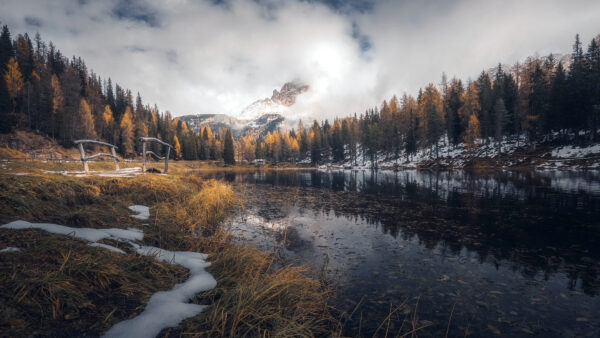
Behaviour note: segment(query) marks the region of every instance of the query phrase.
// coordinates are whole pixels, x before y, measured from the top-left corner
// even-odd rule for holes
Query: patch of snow
[[[192,252],[171,251],[149,246],[141,246],[131,241],[143,239],[143,232],[135,229],[126,230],[113,228],[109,229],[74,228],[55,224],[41,223],[32,223],[24,221],[15,221],[1,226],[1,228],[16,229],[39,229],[58,234],[68,235],[93,242],[89,246],[100,247],[124,254],[124,251],[112,246],[94,242],[106,238],[123,241],[131,245],[139,255],[154,256],[157,260],[173,264],[178,264],[190,270],[190,276],[185,282],[175,285],[170,291],[160,291],[152,295],[143,312],[134,318],[120,322],[115,325],[105,333],[104,337],[153,337],[157,335],[165,328],[175,326],[183,320],[197,315],[208,306],[188,303],[197,293],[209,290],[216,286],[216,279],[204,269],[211,265],[206,261],[208,254]],[[7,248],[1,251],[15,251]]]
[[[146,220],[149,218],[150,214],[149,209],[147,206],[141,205],[132,205],[127,208],[136,213],[136,215],[131,215],[131,217],[141,220]]]
[[[150,299],[143,312],[134,318],[120,322],[105,333],[104,337],[153,337],[157,335],[165,328],[175,326],[184,319],[197,315],[208,306],[187,303],[195,294],[212,289],[216,286],[216,281],[211,274],[205,271],[206,267],[210,266],[210,263],[206,262],[207,254],[192,252],[174,252],[154,247],[142,246],[130,243],[139,254],[154,256],[160,261],[182,265],[190,271],[190,277],[183,283],[175,285],[172,290],[156,292]]]
[[[125,254],[125,252],[124,251],[113,246],[108,245],[100,243],[91,243],[87,245],[94,247],[98,247],[106,249],[110,251],[117,252],[115,253]]]
[[[1,228],[16,229],[37,229],[44,230],[48,232],[56,234],[69,235],[73,237],[86,240],[92,242],[96,242],[102,239],[129,240],[142,240],[144,235],[142,231],[129,229],[129,230],[114,228],[105,229],[83,228],[76,228],[54,224],[44,223],[32,223],[21,220],[17,220],[1,226]]]
[[[9,252],[18,252],[22,250],[20,248],[12,247],[7,247],[5,248],[0,250],[0,253]]]
[[[590,155],[600,155],[600,144],[596,144],[590,146],[581,148],[577,146],[569,145],[557,148],[552,151],[552,156],[556,158],[582,158],[586,157]]]

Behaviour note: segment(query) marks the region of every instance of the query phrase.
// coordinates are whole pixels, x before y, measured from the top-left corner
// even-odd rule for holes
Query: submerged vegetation
[[[305,268],[278,265],[270,254],[248,246],[234,244],[225,222],[235,206],[238,198],[229,185],[214,180],[204,181],[197,177],[142,175],[130,178],[90,177],[74,177],[43,173],[30,176],[0,175],[0,222],[5,223],[19,219],[36,222],[48,222],[77,227],[105,228],[110,227],[140,227],[140,222],[132,218],[127,207],[132,204],[148,205],[151,211],[150,219],[144,225],[144,244],[171,250],[205,252],[212,265],[208,270],[217,280],[217,288],[198,296],[191,302],[210,305],[204,312],[183,322],[177,327],[163,331],[163,335],[234,336],[310,336],[327,335],[338,328],[328,303],[331,293],[322,282],[308,277]],[[99,335],[119,321],[133,317],[141,312],[152,293],[170,288],[188,275],[185,269],[136,254],[131,248],[116,241],[106,240],[100,241],[127,251],[128,255],[120,255],[101,248],[92,247],[79,240],[35,230],[14,231],[0,228],[0,247],[17,247],[20,251],[0,253],[0,310],[4,315],[0,320],[2,332],[12,335],[61,333]]]

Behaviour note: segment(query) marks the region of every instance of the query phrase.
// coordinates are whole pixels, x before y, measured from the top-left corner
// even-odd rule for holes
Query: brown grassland
[[[141,175],[134,177],[71,177],[48,171],[81,171],[81,162],[10,161],[0,163],[0,224],[20,219],[35,222],[45,222],[77,227],[108,228],[144,227],[144,244],[171,250],[186,250],[208,253],[211,266],[207,270],[217,279],[217,287],[194,298],[191,302],[211,305],[198,316],[185,320],[177,327],[163,330],[160,336],[335,336],[341,329],[330,308],[331,290],[320,281],[309,277],[305,268],[279,265],[270,253],[236,243],[228,230],[228,219],[241,202],[241,197],[228,185],[218,181],[204,181],[187,173],[198,169],[194,163],[179,162],[169,165],[169,175]],[[188,271],[180,266],[161,263],[152,258],[138,255],[126,245],[113,241],[103,241],[128,252],[123,255],[87,245],[85,241],[37,230],[22,230],[0,229],[0,248],[17,247],[22,251],[0,253],[0,333],[9,336],[39,335],[60,336],[100,335],[117,322],[140,314],[151,295],[156,291],[169,289],[186,278]],[[127,205],[142,204],[150,207],[151,215],[147,225],[131,217]],[[90,170],[114,170],[112,162],[91,163]],[[122,162],[121,168],[139,166],[139,163]]]

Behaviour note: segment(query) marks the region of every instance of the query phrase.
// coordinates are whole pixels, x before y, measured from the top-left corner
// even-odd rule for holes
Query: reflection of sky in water
[[[600,262],[600,174],[596,172],[536,172],[524,173],[506,172],[476,175],[465,172],[381,172],[374,174],[368,171],[302,172],[289,171],[252,173],[217,176],[239,183],[258,183],[249,194],[256,194],[258,201],[233,223],[237,234],[266,249],[276,248],[279,255],[291,261],[310,265],[318,273],[326,261],[329,277],[337,281],[340,307],[349,311],[364,297],[358,312],[363,316],[362,333],[371,333],[388,314],[390,302],[397,306],[406,300],[407,308],[399,310],[391,327],[397,329],[408,312],[419,302],[417,313],[422,321],[431,321],[437,324],[420,335],[444,335],[450,311],[455,306],[450,335],[463,336],[467,329],[477,337],[500,331],[502,335],[519,336],[533,333],[539,336],[598,336],[600,332],[600,301],[599,294]],[[377,204],[352,204],[353,208],[345,208],[348,191],[356,191],[362,203],[368,195]],[[424,212],[402,214],[407,206],[427,206]],[[353,317],[348,334],[356,335],[358,322]],[[320,196],[309,203],[300,201],[310,193]],[[280,241],[284,233],[289,242],[285,247]],[[411,219],[412,215],[422,215],[423,221]]]
[[[287,210],[284,217],[268,221],[261,217],[253,216],[252,223],[235,222],[236,229],[245,229],[245,235],[258,234],[253,242],[273,243],[273,234],[270,230],[280,231],[286,227],[295,229],[297,238],[291,240],[305,243],[283,251],[284,258],[309,265],[319,272],[327,257],[328,276],[337,282],[339,294],[346,299],[340,302],[341,306],[348,306],[366,296],[362,304],[363,317],[375,321],[386,316],[389,303],[398,304],[408,299],[410,304],[414,304],[414,297],[420,296],[419,313],[422,319],[446,323],[452,307],[456,303],[453,332],[459,335],[468,325],[475,334],[489,334],[488,322],[505,334],[522,335],[531,332],[547,335],[598,332],[598,323],[595,314],[600,313],[600,304],[596,298],[585,296],[581,291],[568,289],[569,281],[563,274],[546,275],[537,271],[529,275],[517,264],[491,258],[482,263],[478,254],[464,248],[457,254],[452,253],[441,244],[430,250],[424,247],[416,236],[405,240],[401,234],[395,238],[382,232],[379,225],[328,213],[304,210],[294,207]],[[446,331],[442,326],[431,328],[425,333],[436,335]],[[365,330],[374,329],[369,323],[362,323]],[[255,214],[258,209],[251,209],[248,214]]]

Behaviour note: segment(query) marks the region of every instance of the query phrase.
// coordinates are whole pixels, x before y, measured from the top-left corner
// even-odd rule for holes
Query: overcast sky
[[[0,0],[0,22],[8,25],[13,35],[28,32],[32,37],[38,30],[45,41],[53,41],[64,54],[81,56],[90,68],[103,77],[110,77],[124,87],[140,92],[145,102],[158,104],[161,110],[169,110],[176,116],[194,113],[224,113],[235,115],[254,100],[270,96],[272,91],[288,81],[296,80],[311,85],[311,90],[302,96],[294,109],[329,117],[361,112],[394,94],[413,93],[430,82],[439,83],[442,72],[465,79],[476,77],[478,73],[501,62],[511,64],[533,54],[569,53],[576,33],[580,33],[585,47],[600,31],[600,0],[469,1],[305,0],[63,0]]]

